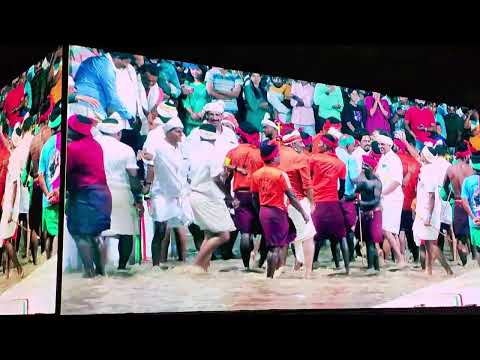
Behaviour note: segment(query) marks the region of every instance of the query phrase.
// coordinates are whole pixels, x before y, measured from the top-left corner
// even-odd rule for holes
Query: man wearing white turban
[[[137,212],[143,214],[143,204],[141,183],[138,177],[138,168],[134,151],[131,147],[125,144],[120,141],[122,134],[123,124],[119,115],[115,113],[96,126],[102,135],[95,139],[101,146],[103,151],[105,172],[108,186],[112,195],[112,205],[111,224],[110,229],[102,233],[103,240],[102,253],[104,257],[104,263],[106,263],[107,250],[115,245],[112,238],[118,238],[118,252],[119,256],[118,267],[119,270],[125,270],[133,248],[133,235],[138,231],[136,226],[137,222]]]
[[[179,250],[180,260],[186,261],[187,239],[185,226],[192,222],[193,214],[188,199],[188,186],[187,179],[188,165],[181,142],[183,135],[183,125],[179,117],[174,117],[165,124],[163,129],[165,133],[164,139],[153,148],[152,161],[148,167],[144,193],[150,192],[152,201],[154,226],[154,235],[151,246],[153,266],[159,266],[161,262],[167,262],[169,239],[166,235],[168,231],[167,227],[174,229],[176,237],[179,241]]]
[[[403,168],[400,158],[392,151],[393,141],[386,133],[381,131],[377,138],[380,149],[383,154],[377,166],[377,175],[382,183],[382,200],[381,198],[382,207],[385,211],[382,212],[382,225],[384,236],[388,241],[393,251],[396,261],[401,269],[405,267],[406,263],[401,249],[405,248],[400,246],[399,234],[404,195],[401,187],[403,180]]]

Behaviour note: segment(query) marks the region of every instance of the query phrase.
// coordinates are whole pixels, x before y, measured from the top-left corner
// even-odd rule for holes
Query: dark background
[[[250,44],[239,43],[226,45],[221,43],[157,43],[153,45],[140,44],[132,42],[132,45],[118,44],[113,41],[87,41],[71,41],[71,43],[105,49],[130,52],[152,57],[166,58],[174,60],[195,62],[210,65],[222,65],[228,68],[258,72],[270,75],[278,74],[297,79],[329,83],[368,90],[376,90],[393,96],[404,95],[412,98],[419,97],[431,101],[444,102],[455,105],[480,107],[479,96],[480,71],[478,71],[480,60],[480,47],[475,44],[449,45],[369,44],[348,44],[344,45],[324,44],[262,44],[258,43]],[[56,43],[0,43],[0,53],[5,55],[0,58],[0,87],[7,83],[55,49]]]

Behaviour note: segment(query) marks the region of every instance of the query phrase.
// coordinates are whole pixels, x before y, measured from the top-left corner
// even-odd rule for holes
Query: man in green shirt
[[[318,106],[319,121],[316,122],[316,131],[317,133],[321,131],[325,122],[329,118],[334,118],[341,121],[341,113],[343,109],[344,105],[342,93],[340,87],[333,85],[318,84],[315,86],[314,97],[314,104]]]

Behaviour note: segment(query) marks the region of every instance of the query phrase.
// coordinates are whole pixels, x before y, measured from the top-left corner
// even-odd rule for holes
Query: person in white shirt
[[[169,239],[167,235],[167,227],[174,230],[180,246],[180,259],[185,262],[187,247],[187,236],[185,228],[192,220],[193,216],[188,199],[189,190],[187,181],[188,165],[187,160],[182,149],[181,142],[183,135],[183,125],[179,117],[174,117],[163,126],[165,134],[163,141],[157,142],[153,148],[152,158],[153,164],[148,164],[147,176],[145,184],[144,193],[150,192],[153,210],[152,217],[154,221],[154,235],[151,246],[153,266],[159,266],[161,262],[167,262]]]
[[[424,165],[421,167],[417,189],[417,197],[415,217],[413,228],[415,241],[419,247],[424,243],[426,249],[425,270],[426,274],[432,275],[432,265],[434,260],[438,259],[448,274],[452,275],[453,273],[444,256],[438,247],[435,242],[438,238],[441,221],[441,210],[442,206],[439,194],[439,188],[442,182],[438,175],[437,160],[435,156],[435,149],[426,145],[421,152],[421,161]]]
[[[215,126],[211,124],[203,124],[198,129],[199,141],[196,147],[196,151],[191,153],[189,159],[190,164],[189,173],[191,192],[189,198],[193,211],[195,224],[205,233],[205,238],[194,262],[195,265],[207,272],[213,252],[221,245],[229,241],[230,236],[230,232],[236,230],[228,208],[227,209],[226,200],[232,202],[230,191],[225,185],[227,175],[223,165],[223,159],[219,159],[216,153],[215,143],[217,138],[217,130]]]
[[[225,110],[224,101],[218,100],[206,104],[203,109],[204,117],[204,124],[210,124],[214,126],[216,130],[216,141],[212,144],[215,148],[214,155],[218,163],[223,164],[225,157],[229,151],[238,146],[238,139],[233,129],[236,125],[235,123],[227,124],[228,115],[225,118]],[[189,158],[198,151],[198,147],[201,143],[200,136],[201,132],[199,128],[194,128],[186,139],[185,144],[186,153]],[[194,238],[194,241],[198,250],[200,249],[204,236],[196,223],[193,223],[188,227]],[[230,255],[233,244],[229,242],[228,246],[222,247],[225,254]],[[231,238],[232,242],[236,241],[236,236],[233,232]]]
[[[104,243],[102,247],[105,264],[108,248],[115,244],[110,238],[114,237],[118,238],[118,252],[119,256],[118,267],[119,270],[125,270],[133,248],[133,236],[137,231],[137,216],[143,214],[143,201],[141,193],[142,190],[140,181],[137,176],[138,168],[135,154],[132,148],[120,141],[122,130],[121,118],[115,113],[98,125],[98,130],[103,134],[95,139],[101,146],[103,151],[105,172],[108,186],[112,195],[112,205],[111,224],[110,229],[103,232]]]
[[[370,152],[371,148],[371,138],[368,132],[364,129],[360,129],[357,133],[356,135],[356,139],[360,142],[359,146],[356,147],[352,154],[353,158],[354,157],[359,168],[359,172],[363,171],[362,170],[362,166],[363,156],[368,154]]]
[[[139,99],[141,107],[139,114],[142,124],[140,131],[140,135],[144,137],[148,135],[148,118],[149,114],[157,112],[157,108],[164,99],[163,92],[158,85],[158,69],[155,65],[147,64],[141,67],[138,82]]]
[[[382,183],[382,196],[381,203],[384,210],[382,213],[382,227],[384,234],[384,238],[387,239],[399,268],[407,267],[404,257],[401,251],[399,236],[401,217],[404,195],[401,187],[403,180],[403,168],[400,158],[392,151],[393,141],[386,132],[381,132],[376,138],[379,145],[382,155],[378,164],[376,173]]]

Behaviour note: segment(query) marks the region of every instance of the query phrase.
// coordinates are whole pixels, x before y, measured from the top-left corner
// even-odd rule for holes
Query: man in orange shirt
[[[266,140],[260,145],[260,150],[265,166],[255,172],[252,177],[251,190],[253,194],[254,204],[255,208],[259,210],[260,221],[269,251],[267,259],[267,277],[273,278],[275,271],[285,264],[289,242],[291,242],[294,233],[293,228],[288,221],[287,200],[300,212],[306,224],[310,219],[300,204],[293,191],[287,174],[283,171],[279,169],[280,161],[279,145],[273,141]]]
[[[323,135],[333,131],[337,131],[340,132],[342,126],[340,121],[334,118],[331,118],[325,122],[322,131],[319,132],[312,140],[312,153],[316,154],[320,152],[319,150],[319,146],[321,142],[321,138]]]
[[[336,268],[339,269],[339,251],[341,250],[347,276],[349,273],[349,251],[346,236],[346,231],[343,213],[342,212],[339,199],[343,197],[345,187],[346,167],[344,163],[336,156],[335,149],[337,146],[337,141],[331,134],[321,135],[318,147],[318,152],[310,157],[310,165],[312,177],[315,207],[312,217],[317,233],[317,240],[331,239],[333,256]],[[340,181],[340,190],[337,192],[337,185]]]
[[[412,229],[413,225],[412,202],[416,195],[416,188],[420,171],[421,164],[413,157],[408,153],[406,143],[399,139],[394,139],[394,148],[401,161],[403,169],[403,179],[402,188],[404,195],[403,207],[401,216],[400,233],[399,237],[401,248],[404,249],[407,242],[409,249],[413,256],[415,264],[419,259],[419,249],[415,243]]]
[[[296,130],[282,137],[283,146],[280,151],[280,169],[287,173],[294,193],[307,214],[311,214],[314,205],[309,162],[309,158],[304,152],[304,145],[301,134]],[[313,238],[315,235],[315,228],[312,221],[307,224],[304,223],[301,213],[296,210],[291,203],[288,207],[288,214],[296,229],[296,238],[293,245],[296,259],[295,270],[297,270],[305,263],[305,278],[309,278],[311,275],[313,260],[313,248],[314,250]]]
[[[233,185],[234,199],[233,204],[235,213],[234,218],[235,225],[241,234],[241,240],[240,247],[243,263],[246,269],[250,269],[250,262],[254,262],[256,256],[256,252],[252,252],[254,249],[253,235],[261,234],[261,230],[258,217],[253,207],[252,199],[252,195],[250,191],[251,177],[253,173],[264,166],[258,147],[259,145],[259,133],[254,130],[250,131],[245,124],[244,129],[238,127],[236,132],[239,136],[240,145],[229,151],[225,159],[225,166],[229,175],[229,179],[233,178]]]

